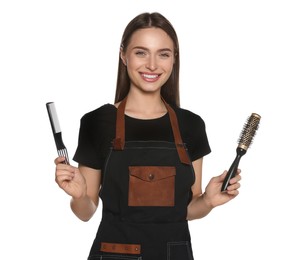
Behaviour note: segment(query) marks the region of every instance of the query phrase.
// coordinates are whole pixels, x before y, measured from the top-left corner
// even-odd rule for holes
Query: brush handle
[[[236,174],[241,157],[246,153],[246,150],[239,147],[237,147],[236,152],[236,156],[230,167],[224,180],[222,185],[221,192],[226,191],[227,187],[229,186],[229,182],[231,178],[233,178]]]

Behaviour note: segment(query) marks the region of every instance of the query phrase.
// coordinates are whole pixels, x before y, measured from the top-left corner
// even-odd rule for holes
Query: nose
[[[157,68],[157,62],[154,56],[150,56],[147,61],[146,68],[152,71],[156,70]]]

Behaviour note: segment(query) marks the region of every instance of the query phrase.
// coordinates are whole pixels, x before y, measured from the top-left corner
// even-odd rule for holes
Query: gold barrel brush
[[[248,118],[244,125],[244,126],[240,134],[240,136],[238,142],[238,146],[236,149],[236,156],[232,164],[229,169],[222,185],[221,191],[225,191],[229,185],[229,183],[230,179],[234,177],[236,174],[241,157],[246,154],[247,150],[250,146],[252,144],[253,138],[255,135],[260,123],[261,116],[255,113],[252,113]]]

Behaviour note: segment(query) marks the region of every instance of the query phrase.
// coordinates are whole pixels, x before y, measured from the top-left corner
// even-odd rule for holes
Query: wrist
[[[214,207],[214,206],[212,202],[208,196],[206,192],[205,191],[202,195],[203,200],[207,208],[208,206],[209,209],[213,209]]]
[[[86,192],[82,192],[84,193],[77,194],[71,197],[72,201],[81,201],[86,200],[88,196],[87,196]]]

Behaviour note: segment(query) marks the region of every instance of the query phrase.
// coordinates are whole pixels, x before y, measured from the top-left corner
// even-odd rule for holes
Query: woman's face
[[[125,53],[121,49],[121,58],[123,62],[127,67],[128,74],[131,81],[130,89],[134,88],[137,90],[148,93],[158,92],[160,93],[161,88],[171,75],[174,63],[174,45],[172,40],[164,30],[157,28],[148,28],[144,29],[141,29],[134,32]]]

